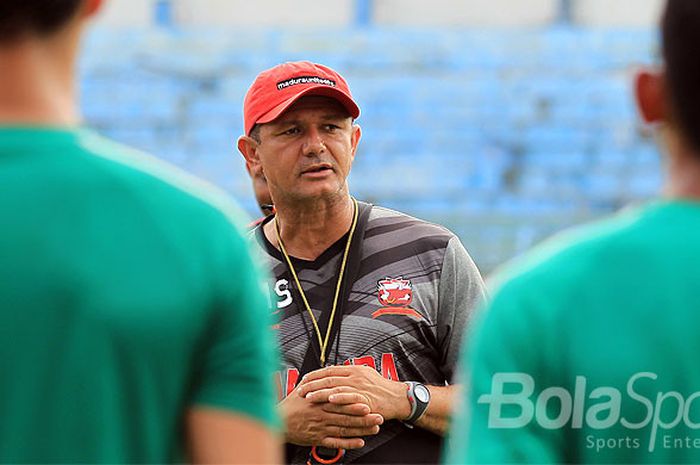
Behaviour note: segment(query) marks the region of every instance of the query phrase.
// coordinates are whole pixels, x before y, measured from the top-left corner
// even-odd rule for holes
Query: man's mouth
[[[323,165],[316,165],[306,169],[302,171],[302,174],[311,174],[322,173],[330,171],[332,171],[332,167],[330,165],[326,164],[321,164]]]

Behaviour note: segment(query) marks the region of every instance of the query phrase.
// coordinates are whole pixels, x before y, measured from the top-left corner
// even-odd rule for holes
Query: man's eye
[[[299,133],[300,132],[299,128],[294,127],[296,128],[291,128],[283,132],[284,135],[295,135]]]
[[[329,125],[326,125],[326,130],[332,132],[336,130],[340,129],[339,126],[331,124],[327,124]]]

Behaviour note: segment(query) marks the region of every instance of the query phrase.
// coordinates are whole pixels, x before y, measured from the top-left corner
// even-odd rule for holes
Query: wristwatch
[[[418,382],[408,381],[404,383],[407,385],[407,395],[411,408],[411,412],[408,418],[402,422],[411,428],[423,415],[427,409],[430,401],[430,392],[424,384]]]

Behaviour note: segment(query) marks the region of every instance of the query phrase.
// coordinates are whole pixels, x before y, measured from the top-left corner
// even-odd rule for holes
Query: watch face
[[[427,388],[423,385],[417,385],[414,390],[415,395],[419,402],[426,403],[428,402],[430,398],[430,394]]]

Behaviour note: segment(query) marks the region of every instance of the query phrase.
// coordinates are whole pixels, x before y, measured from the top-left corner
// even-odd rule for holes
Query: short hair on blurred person
[[[66,23],[76,15],[83,2],[79,0],[1,0],[0,5],[0,42],[12,42],[30,36],[48,36],[57,31]]]
[[[700,0],[669,0],[662,21],[663,56],[665,61],[668,97],[674,109],[673,119],[695,152],[700,152],[700,58]]]

